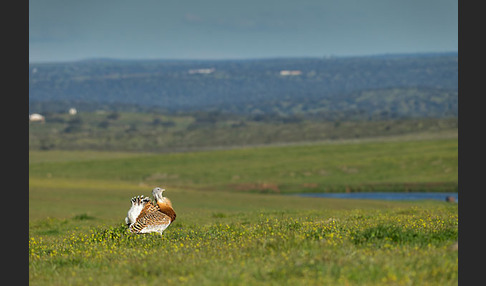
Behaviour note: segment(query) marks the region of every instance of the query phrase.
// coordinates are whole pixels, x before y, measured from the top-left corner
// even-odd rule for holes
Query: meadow
[[[242,148],[225,150],[159,154],[143,153],[83,151],[29,151],[29,282],[34,285],[195,285],[458,285],[458,204],[441,201],[394,201],[298,198],[294,193],[313,191],[366,191],[370,186],[404,190],[457,190],[457,138],[442,139],[353,142],[337,144],[320,143],[304,145]],[[154,186],[166,187],[165,195],[171,199],[178,217],[163,235],[131,235],[123,224],[132,196],[149,194]]]
[[[118,181],[135,184],[156,185],[162,183],[170,188],[176,187],[205,190],[272,192],[281,193],[382,190],[384,191],[457,191],[458,146],[457,138],[423,140],[399,140],[388,142],[349,141],[337,144],[328,144],[318,143],[299,145],[264,147],[253,147],[214,151],[157,154],[151,153],[95,152],[91,151],[75,152],[68,151],[30,152],[29,176],[32,180],[55,179],[71,180],[76,179],[106,181]]]
[[[383,137],[387,138],[409,134],[419,134],[424,137],[457,136],[458,121],[457,117],[445,118],[421,118],[368,120],[325,120],[317,116],[297,116],[261,115],[247,116],[213,112],[203,112],[180,114],[129,112],[114,112],[99,111],[95,112],[80,112],[74,116],[64,113],[47,113],[45,123],[33,122],[29,123],[29,150],[83,150],[145,152],[174,152],[250,146],[289,143],[299,144],[325,140],[330,141]]]

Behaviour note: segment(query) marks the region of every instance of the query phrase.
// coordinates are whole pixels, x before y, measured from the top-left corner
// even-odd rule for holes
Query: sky
[[[237,0],[84,0],[29,0],[29,63],[73,61],[100,58],[125,59],[249,59],[287,57],[308,57],[353,56],[413,53],[458,52],[458,1],[445,0]]]

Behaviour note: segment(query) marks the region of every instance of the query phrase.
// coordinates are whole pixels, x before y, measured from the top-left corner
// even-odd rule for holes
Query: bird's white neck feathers
[[[157,203],[161,203],[166,204],[172,207],[171,201],[166,197],[163,197],[163,192],[166,190],[158,187],[155,187],[152,192],[153,196]]]
[[[163,192],[166,190],[158,187],[157,187],[152,190],[152,194],[154,198],[157,202],[162,202],[164,201]]]
[[[161,188],[157,187],[153,189],[152,193],[155,200],[156,200],[159,207],[162,212],[166,214],[170,217],[171,221],[174,221],[176,217],[175,211],[173,210],[172,205],[170,200],[162,195],[163,191],[165,191],[166,190]]]

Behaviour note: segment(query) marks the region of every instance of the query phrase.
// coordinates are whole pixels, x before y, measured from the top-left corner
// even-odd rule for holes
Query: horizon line
[[[417,52],[385,53],[354,55],[338,55],[308,56],[277,56],[238,58],[121,58],[99,57],[93,57],[75,60],[65,60],[51,61],[47,60],[33,61],[29,61],[29,65],[34,64],[57,64],[78,63],[85,62],[108,61],[116,62],[117,61],[162,61],[172,62],[183,61],[202,61],[200,62],[209,61],[253,61],[264,60],[287,59],[338,59],[355,58],[378,57],[396,57],[420,55],[429,55],[452,54],[458,54],[458,51],[438,51],[436,52]]]

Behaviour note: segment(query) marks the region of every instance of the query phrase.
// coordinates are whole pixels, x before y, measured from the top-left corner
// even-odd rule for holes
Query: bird
[[[151,191],[154,198],[154,202],[151,201],[149,197],[145,197],[142,195],[131,198],[131,207],[128,211],[125,222],[130,232],[138,234],[156,232],[162,235],[163,231],[176,219],[176,214],[169,199],[163,196],[164,188],[156,187]]]

